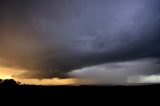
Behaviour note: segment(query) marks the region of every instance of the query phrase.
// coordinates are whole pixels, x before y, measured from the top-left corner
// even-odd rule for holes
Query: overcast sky
[[[90,79],[95,81],[95,84],[109,84],[114,83],[118,84],[143,82],[143,77],[147,78],[154,75],[155,77],[159,75],[160,65],[160,1],[158,0],[22,0],[0,0],[0,62],[1,66],[17,69],[25,70],[25,72],[18,74],[14,74],[15,77],[21,78],[50,79],[57,77],[62,78],[69,78]],[[138,78],[141,80],[134,80]]]

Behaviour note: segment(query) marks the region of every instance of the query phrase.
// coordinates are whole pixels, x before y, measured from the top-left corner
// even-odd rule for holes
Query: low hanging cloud
[[[155,74],[159,73],[160,67],[160,65],[156,62],[160,61],[156,59],[140,59],[136,60],[120,62],[108,63],[101,65],[93,66],[76,70],[75,70],[69,74],[72,76],[80,79],[93,80],[94,83],[95,81],[95,84],[121,84],[138,83],[143,83],[147,82],[147,81],[144,81],[148,78],[148,84],[149,82],[153,82],[147,77],[155,76]]]
[[[122,1],[114,0],[103,0],[99,1],[95,0],[46,0],[30,0],[26,1],[14,0],[0,0],[0,10],[1,14],[0,21],[0,62],[3,66],[16,68],[26,70],[26,73],[17,76],[17,77],[28,78],[41,78],[39,79],[58,77],[64,78],[69,77],[68,73],[74,70],[97,65],[104,64],[115,64],[125,61],[132,61],[136,59],[147,58],[156,58],[156,61],[159,60],[160,55],[160,30],[159,32],[160,24],[160,4],[159,0],[121,0]],[[129,74],[127,70],[121,73],[114,71],[114,70],[117,65],[112,65],[115,67],[110,67],[112,71],[110,73],[112,78],[112,73],[116,73],[117,78],[118,77]],[[144,67],[149,67],[147,65],[141,65]],[[156,72],[153,69],[149,72]],[[101,69],[105,71],[103,66]],[[95,76],[99,76],[96,72]],[[147,68],[147,74],[149,71]],[[114,79],[117,80],[115,76]],[[108,71],[106,75],[107,77]]]

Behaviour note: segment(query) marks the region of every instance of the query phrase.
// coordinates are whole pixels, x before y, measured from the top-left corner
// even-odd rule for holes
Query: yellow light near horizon
[[[66,85],[75,84],[76,82],[76,80],[71,78],[67,79],[51,78],[53,79],[41,79],[43,80],[35,79],[28,79],[18,78],[14,76],[17,75],[18,75],[26,71],[22,70],[20,70],[12,68],[4,67],[0,66],[0,79],[4,80],[7,79],[13,79],[17,81],[22,83],[23,84],[28,84],[43,85]],[[13,76],[15,77],[12,77]]]
[[[0,79],[4,80],[7,79],[12,79],[12,76],[8,75],[0,75]]]
[[[21,79],[15,78],[15,80],[21,82],[22,84],[26,84],[41,85],[71,85],[76,83],[76,79],[68,78],[70,79],[61,79],[57,78],[47,79],[38,80],[40,79]]]
[[[12,76],[8,76],[4,77],[7,79],[12,79]]]
[[[18,75],[19,75],[27,71],[23,70],[21,70],[13,68],[11,68],[0,66],[0,79],[4,80],[7,79],[14,79],[14,80],[19,82],[23,84],[27,84],[42,85],[76,85],[83,84],[94,83],[93,81],[80,79],[75,78],[61,79],[57,78],[47,79],[40,79],[42,80],[36,79],[31,79],[19,78],[15,76]]]
[[[17,69],[11,68],[0,66],[0,79],[4,80],[7,79],[13,79],[12,75],[13,76],[19,74],[25,71],[21,70],[19,70]]]

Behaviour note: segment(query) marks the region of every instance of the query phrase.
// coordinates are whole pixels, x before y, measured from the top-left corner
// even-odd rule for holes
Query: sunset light
[[[12,76],[6,75],[0,75],[0,79],[4,80],[7,79],[12,79]]]

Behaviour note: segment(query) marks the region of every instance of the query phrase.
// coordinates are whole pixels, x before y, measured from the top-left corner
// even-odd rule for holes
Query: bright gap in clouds
[[[23,84],[27,84],[31,85],[29,84],[38,85],[70,85],[77,84],[75,83],[79,80],[77,79],[71,79],[73,78],[63,79],[56,78],[48,79],[40,79],[42,80],[36,79],[21,79],[15,78],[15,80],[21,82]]]
[[[142,75],[140,76],[135,76],[128,79],[128,83],[138,83],[140,84],[147,83],[145,84],[150,83],[160,83],[160,75]]]
[[[19,70],[17,69],[4,67],[0,66],[0,79],[12,79],[14,75],[20,74],[24,72],[23,70]]]
[[[4,80],[7,79],[12,79],[12,76],[8,75],[2,75],[4,74],[0,75],[0,79]]]

